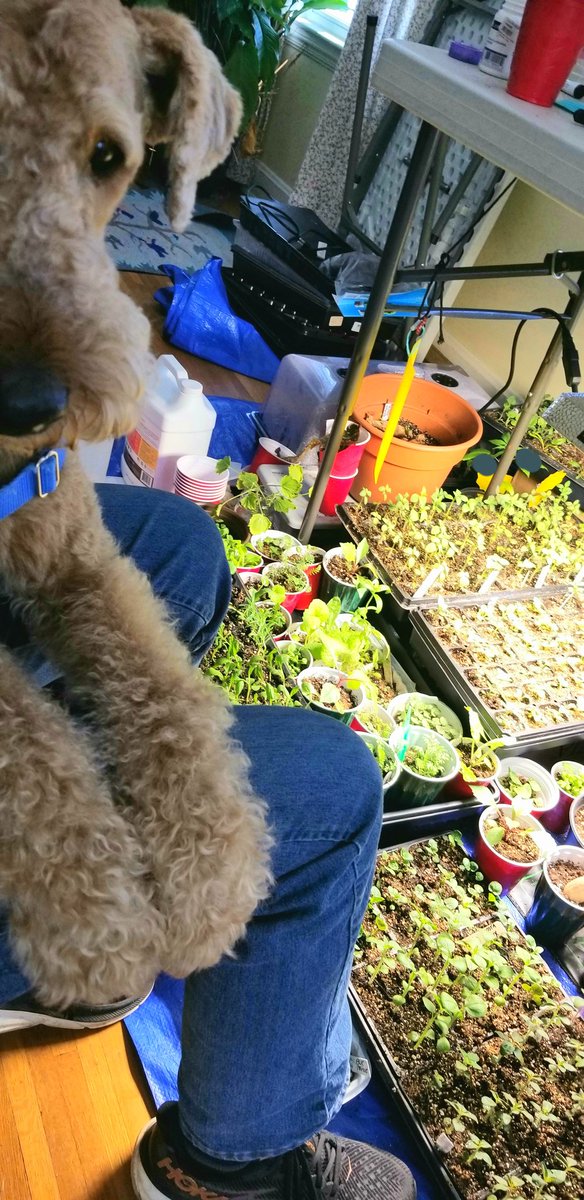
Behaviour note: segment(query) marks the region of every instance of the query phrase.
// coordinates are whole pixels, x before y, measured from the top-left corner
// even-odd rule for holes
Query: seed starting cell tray
[[[412,613],[411,618],[412,633],[411,648],[421,665],[456,708],[460,709],[461,703],[476,710],[489,737],[513,739],[512,744],[526,751],[529,746],[540,749],[557,747],[569,739],[584,733],[584,721],[565,722],[535,727],[526,725],[525,730],[515,731],[505,727],[499,720],[495,711],[489,708],[479,692],[468,679],[464,670],[453,659],[423,613]]]
[[[462,594],[452,593],[436,593],[420,595],[405,593],[379,558],[374,549],[369,545],[368,556],[380,579],[390,587],[392,599],[403,609],[409,612],[423,611],[443,606],[450,607],[476,607],[492,600],[503,601],[527,601],[539,598],[563,595],[576,585],[568,583],[545,586],[534,588],[482,591]],[[352,514],[357,505],[351,502],[347,502],[337,508],[337,513],[344,527],[355,542],[359,543],[363,535],[356,525]]]

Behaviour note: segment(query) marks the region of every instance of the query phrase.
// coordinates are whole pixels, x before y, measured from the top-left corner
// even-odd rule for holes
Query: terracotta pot
[[[480,440],[483,428],[480,416],[461,396],[438,384],[421,379],[414,379],[402,415],[439,440],[439,446],[425,446],[394,437],[376,484],[374,480],[374,469],[382,435],[366,418],[366,412],[379,419],[387,401],[395,398],[401,382],[401,376],[374,374],[364,378],[352,415],[372,436],[366,445],[351,492],[357,499],[364,487],[369,490],[373,501],[384,501],[380,486],[391,488],[389,498],[402,494],[419,494],[424,489],[429,497],[443,484],[454,467],[459,463],[470,448]]]

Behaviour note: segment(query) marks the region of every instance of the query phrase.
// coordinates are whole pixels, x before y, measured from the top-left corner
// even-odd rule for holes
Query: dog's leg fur
[[[38,506],[30,505],[19,514],[19,537],[15,539],[14,590],[25,600],[21,610],[54,661],[62,667],[68,680],[91,706],[101,732],[115,782],[116,794],[145,851],[155,882],[155,903],[165,922],[164,969],[178,976],[213,964],[234,945],[269,886],[268,852],[270,841],[266,831],[263,806],[250,789],[246,756],[228,736],[232,720],[228,701],[191,664],[188,653],[175,636],[163,606],[155,598],[145,577],[118,550],[101,522],[93,492],[72,462],[64,473],[60,490],[52,496],[51,531],[61,528],[62,552],[47,554],[40,579],[42,533]],[[29,542],[35,543],[34,579],[21,591],[27,568],[23,555]]]
[[[81,1000],[89,1003],[110,1002],[121,996],[140,994],[151,984],[160,966],[161,921],[151,901],[152,890],[138,841],[114,805],[97,770],[84,735],[74,729],[64,713],[32,685],[11,656],[0,645],[0,894],[11,905],[11,935],[15,953],[41,1001],[60,1008]]]

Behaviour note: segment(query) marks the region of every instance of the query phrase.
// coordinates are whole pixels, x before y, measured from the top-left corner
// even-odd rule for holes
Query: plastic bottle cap
[[[186,392],[201,393],[203,389],[202,383],[198,381],[190,379],[185,379],[180,382],[181,391]]]
[[[476,65],[480,62],[482,55],[482,50],[470,44],[457,41],[451,41],[448,52],[449,56],[460,61]]]

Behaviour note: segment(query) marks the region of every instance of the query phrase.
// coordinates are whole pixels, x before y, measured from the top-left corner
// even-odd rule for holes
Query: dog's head
[[[125,431],[132,425],[148,366],[149,329],[145,318],[120,289],[103,241],[104,229],[140,165],[146,144],[168,143],[170,188],[167,206],[174,229],[181,230],[190,219],[198,182],[225,158],[240,123],[240,98],[226,81],[215,58],[186,19],[158,9],[126,10],[115,0],[0,0],[0,457],[29,455],[39,448],[81,437],[96,440]]]

